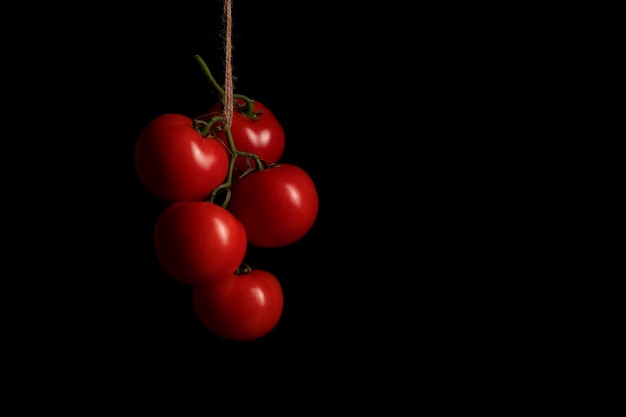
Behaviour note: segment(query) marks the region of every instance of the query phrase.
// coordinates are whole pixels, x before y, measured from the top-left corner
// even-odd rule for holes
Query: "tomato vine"
[[[204,137],[215,137],[215,131],[223,131],[227,140],[226,144],[231,154],[227,176],[225,182],[220,185],[213,190],[209,198],[210,202],[215,203],[219,193],[226,192],[224,199],[221,203],[221,207],[226,207],[230,199],[231,193],[230,189],[232,185],[235,168],[235,163],[238,157],[251,158],[255,163],[255,170],[262,170],[269,165],[256,154],[251,152],[241,151],[237,149],[233,139],[230,127],[225,121],[224,116],[212,116],[209,121],[204,120],[205,114],[194,118],[194,128]],[[254,112],[254,100],[244,95],[234,93],[233,97],[237,106],[237,111],[246,117],[251,120],[258,120],[259,115],[263,115],[263,112]],[[208,79],[211,85],[219,97],[221,103],[223,104],[224,94],[224,90],[215,79],[207,65],[200,55],[194,55],[195,59]],[[249,170],[253,170],[249,162],[248,163]],[[241,102],[245,103],[242,105],[238,104]]]
[[[220,205],[226,207],[230,199],[231,193],[230,189],[232,185],[236,158],[240,156],[251,158],[255,161],[258,170],[262,170],[266,164],[254,153],[237,150],[230,130],[230,127],[224,124],[220,126],[215,126],[219,122],[224,122],[224,116],[214,116],[208,122],[200,118],[194,118],[194,127],[203,137],[214,136],[215,128],[223,130],[227,138],[228,146],[231,156],[229,163],[228,172],[224,183],[218,186],[212,191],[208,201],[215,203],[218,195],[222,192],[226,192],[224,199]]]
[[[285,132],[272,111],[261,103],[232,91],[232,78],[227,76],[224,89],[220,86],[200,55],[193,55],[219,99],[197,117],[173,113],[161,114],[149,122],[140,133],[134,152],[134,161],[139,178],[149,192],[169,205],[159,215],[154,228],[153,241],[157,260],[165,273],[182,283],[193,286],[192,307],[200,323],[219,338],[242,341],[256,339],[270,332],[280,320],[284,303],[283,289],[278,278],[268,271],[253,268],[244,261],[249,247],[280,248],[300,240],[312,227],[318,214],[319,200],[315,184],[306,171],[296,165],[281,161],[285,145]],[[224,2],[228,16],[230,2]]]

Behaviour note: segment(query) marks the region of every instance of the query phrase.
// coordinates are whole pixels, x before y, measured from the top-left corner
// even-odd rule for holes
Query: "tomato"
[[[248,242],[256,247],[272,248],[284,246],[295,242],[301,238],[310,230],[317,216],[319,203],[317,191],[314,183],[310,176],[301,168],[292,164],[278,164],[265,169],[251,172],[234,181],[231,188],[231,196],[227,208],[236,218],[240,220],[246,230]]]
[[[134,161],[136,170],[142,183],[148,191],[158,198],[166,202],[205,200],[215,188],[223,183],[228,172],[229,154],[221,141],[211,137],[205,138],[195,129],[191,118],[180,114],[165,114],[157,117],[149,122],[142,131],[135,146]]]
[[[254,119],[247,117],[236,105],[232,119],[230,129],[235,149],[240,152],[247,152],[255,154],[269,165],[278,162],[283,154],[285,146],[285,134],[281,124],[270,110],[260,102],[254,101],[253,106],[253,112],[257,115]],[[241,172],[248,171],[248,165],[245,156],[239,156],[235,162],[235,168]],[[222,104],[218,102],[208,109],[208,117],[222,114]],[[228,142],[225,134],[222,130],[216,132],[216,136],[228,146]],[[252,169],[257,167],[253,160],[249,159]],[[244,105],[243,100],[238,100],[239,105]]]
[[[247,272],[239,274],[232,274],[228,277],[214,284],[194,286],[192,294],[192,303],[194,311],[201,324],[214,334],[222,338],[239,341],[247,341],[256,339],[269,333],[278,323],[282,313],[284,301],[282,288],[277,278],[272,274],[263,270],[252,269]]]
[[[243,261],[247,247],[246,233],[242,223],[223,207],[207,201],[194,201],[192,202],[177,202],[167,206],[157,219],[154,232],[154,241],[157,258],[164,271],[172,277],[184,283],[193,285],[203,283],[215,282],[228,276],[237,270]]]

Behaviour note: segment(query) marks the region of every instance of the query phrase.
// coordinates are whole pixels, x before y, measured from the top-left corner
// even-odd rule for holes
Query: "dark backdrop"
[[[309,235],[287,248],[251,251],[256,267],[273,272],[284,287],[285,303],[282,319],[272,332],[259,340],[243,343],[222,340],[208,333],[193,316],[189,287],[171,280],[158,267],[151,240],[154,223],[164,206],[142,188],[134,170],[132,153],[140,130],[153,118],[164,113],[197,114],[217,100],[192,57],[200,53],[218,80],[223,80],[222,5],[216,1],[179,1],[168,7],[131,1],[91,4],[78,9],[55,5],[56,19],[45,13],[29,14],[18,31],[28,43],[9,46],[17,71],[10,80],[21,81],[11,104],[11,125],[17,129],[19,155],[26,155],[20,175],[29,182],[27,187],[8,176],[6,188],[19,225],[9,258],[17,259],[14,326],[20,336],[16,345],[54,370],[77,370],[79,376],[114,375],[121,384],[145,383],[172,384],[163,371],[205,376],[219,369],[268,367],[303,375],[350,375],[475,366],[474,353],[496,352],[510,340],[484,343],[501,324],[485,294],[494,284],[483,277],[499,270],[507,252],[501,248],[507,226],[488,227],[509,204],[485,191],[485,180],[494,181],[481,163],[487,146],[479,140],[500,127],[476,122],[477,108],[496,108],[502,89],[485,88],[495,69],[481,64],[485,42],[480,27],[466,20],[463,9],[400,6],[401,2],[234,2],[233,27],[235,91],[266,104],[283,124],[287,139],[283,161],[299,165],[309,172],[319,189],[320,214]],[[494,303],[506,305],[511,294],[507,291]]]

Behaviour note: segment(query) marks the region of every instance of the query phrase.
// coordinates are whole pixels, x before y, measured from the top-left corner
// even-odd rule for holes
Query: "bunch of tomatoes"
[[[135,145],[134,162],[139,179],[147,191],[167,205],[157,218],[153,236],[157,259],[164,272],[180,282],[192,286],[192,305],[197,318],[212,333],[222,338],[241,341],[258,339],[268,333],[277,325],[283,310],[284,296],[280,282],[271,272],[254,268],[244,262],[249,244],[262,248],[278,248],[297,242],[311,229],[317,216],[319,200],[315,185],[308,173],[298,166],[280,161],[285,147],[285,132],[274,114],[260,102],[235,93],[232,119],[228,125],[224,117],[224,95],[199,56],[196,56],[221,98],[199,116],[193,118],[182,114],[163,114],[153,119],[143,128]]]

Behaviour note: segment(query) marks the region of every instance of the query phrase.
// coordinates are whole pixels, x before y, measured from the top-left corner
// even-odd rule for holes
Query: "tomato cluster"
[[[313,180],[301,167],[281,161],[285,145],[285,134],[276,117],[261,103],[237,94],[230,126],[225,123],[223,98],[202,114],[194,118],[179,114],[163,114],[151,120],[141,132],[135,146],[134,161],[138,177],[147,191],[168,204],[157,219],[154,230],[154,246],[159,264],[168,275],[185,284],[193,286],[192,306],[197,318],[209,331],[222,338],[242,341],[256,339],[268,333],[277,325],[283,310],[283,292],[279,280],[270,272],[252,268],[245,261],[248,245],[266,248],[278,248],[297,242],[311,229],[318,213],[318,194]]]

